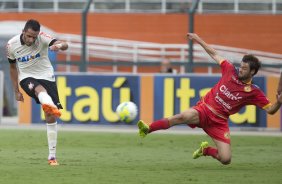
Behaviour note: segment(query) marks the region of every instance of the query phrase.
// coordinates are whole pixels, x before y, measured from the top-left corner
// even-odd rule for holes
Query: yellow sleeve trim
[[[265,105],[262,109],[266,109],[272,105],[270,102],[269,104]]]

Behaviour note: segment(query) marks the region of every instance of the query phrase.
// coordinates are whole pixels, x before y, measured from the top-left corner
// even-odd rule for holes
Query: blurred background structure
[[[173,70],[177,71],[177,75],[184,75],[188,72],[212,75],[220,72],[219,67],[213,63],[211,59],[200,46],[196,44],[192,47],[187,43],[186,32],[193,30],[214,47],[219,53],[232,61],[235,65],[239,64],[244,54],[255,54],[262,62],[263,68],[258,75],[278,77],[282,64],[282,47],[281,43],[282,37],[282,0],[202,0],[198,1],[186,0],[75,0],[0,0],[0,8],[1,12],[0,21],[0,70],[4,71],[5,80],[4,97],[4,116],[17,116],[18,105],[13,98],[12,87],[9,81],[9,65],[7,61],[4,48],[7,41],[13,35],[20,33],[26,20],[32,18],[39,20],[46,32],[69,43],[69,48],[66,52],[50,53],[56,71],[69,73],[83,72],[99,74],[109,73],[114,74],[133,74],[133,75],[158,73],[163,59],[168,59],[171,63]],[[196,9],[191,23],[191,11],[194,5]],[[200,3],[195,5],[195,1]]]
[[[115,13],[181,13],[185,13],[190,6],[194,0],[93,0],[90,6],[90,12]],[[245,13],[250,14],[254,13],[271,14],[277,14],[282,12],[282,0],[202,0],[199,2],[198,11],[200,13]],[[63,13],[72,12],[81,12],[85,5],[87,1],[81,0],[11,0],[1,0],[0,5],[1,12],[12,12],[10,11],[19,12],[65,12]]]

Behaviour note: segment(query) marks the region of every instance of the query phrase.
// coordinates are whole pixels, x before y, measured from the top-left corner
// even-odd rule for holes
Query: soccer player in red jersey
[[[239,68],[237,69],[226,59],[218,55],[218,53],[206,43],[196,34],[188,33],[187,35],[189,39],[193,40],[200,44],[211,57],[214,60],[220,65],[222,74],[221,78],[215,86],[193,107],[171,117],[158,120],[148,125],[141,120],[138,123],[139,133],[141,137],[145,137],[148,134],[161,129],[167,129],[175,125],[186,124],[193,128],[198,127],[203,129],[212,139],[216,147],[212,147],[208,145],[208,142],[202,142],[199,149],[196,150],[193,154],[194,159],[198,158],[201,156],[211,156],[225,165],[230,164],[231,160],[231,155],[230,134],[228,124],[228,117],[233,114],[237,113],[244,105],[255,105],[265,110],[269,114],[274,114],[279,110],[282,103],[282,94],[277,95],[277,101],[272,105],[265,95],[257,86],[252,84],[252,78],[258,71],[261,65],[258,59],[252,55],[245,55],[243,58]]]

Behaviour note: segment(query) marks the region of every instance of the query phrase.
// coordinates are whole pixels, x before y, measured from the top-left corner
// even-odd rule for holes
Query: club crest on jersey
[[[37,55],[28,55],[21,57],[17,58],[17,61],[22,62],[27,62],[35,59],[40,57],[40,53],[35,54]]]
[[[34,84],[30,82],[28,85],[29,90],[32,91],[33,87],[34,89]]]
[[[250,92],[251,90],[251,86],[247,85],[249,86],[245,86],[244,89],[245,92]]]
[[[224,136],[226,139],[230,139],[230,132],[226,132],[225,131]]]

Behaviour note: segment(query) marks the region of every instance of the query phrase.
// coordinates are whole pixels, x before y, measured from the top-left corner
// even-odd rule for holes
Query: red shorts
[[[199,115],[200,124],[198,125],[188,125],[193,128],[198,127],[202,128],[209,136],[219,141],[226,142],[224,143],[230,144],[230,133],[228,125],[228,120],[222,118],[213,113],[203,102],[200,102],[195,106],[193,108],[198,111]]]

